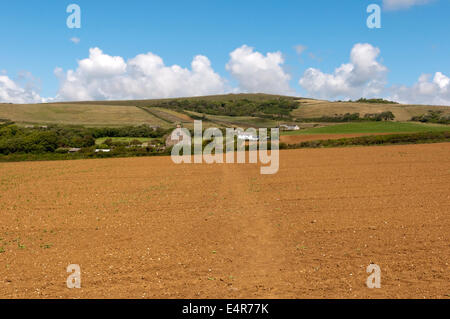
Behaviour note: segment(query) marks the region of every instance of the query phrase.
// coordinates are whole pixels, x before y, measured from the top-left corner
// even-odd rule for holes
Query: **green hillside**
[[[404,122],[409,121],[414,117],[420,117],[431,111],[436,111],[443,116],[450,116],[450,107],[444,106],[405,105],[367,100],[360,102],[334,102],[277,95],[259,94],[230,94],[196,97],[164,99],[120,101],[98,101],[39,104],[0,104],[0,119],[9,119],[20,125],[41,124],[59,124],[66,125],[71,124],[95,127],[137,126],[143,124],[165,128],[173,127],[178,124],[191,128],[195,119],[203,119],[205,127],[211,126],[228,127],[234,126],[243,127],[275,127],[283,123],[296,123],[303,128],[312,127],[303,123],[314,123],[327,122],[319,119],[324,117],[335,118],[345,114],[359,115],[361,122],[366,114],[379,114],[383,112],[392,112],[396,122]],[[380,127],[380,132],[394,130],[393,124],[361,123],[352,127],[349,131]],[[420,129],[425,127],[412,123],[408,123],[412,125],[399,125],[400,132]],[[332,128],[321,128],[319,132],[330,130]],[[312,132],[308,130],[301,130],[301,133]],[[346,126],[340,126],[339,131],[343,130]]]

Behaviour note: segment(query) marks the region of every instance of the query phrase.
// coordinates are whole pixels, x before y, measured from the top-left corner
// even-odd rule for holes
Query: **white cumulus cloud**
[[[23,86],[8,77],[4,71],[0,76],[0,103],[39,103],[44,101],[31,85],[27,85]]]
[[[29,72],[21,72],[16,79],[11,79],[4,70],[0,72],[0,102],[13,103],[33,103],[78,100],[109,100],[162,98],[219,94],[234,92],[270,93],[277,94],[297,95],[289,85],[290,75],[283,69],[284,59],[280,52],[261,53],[244,44],[230,53],[230,58],[226,66],[229,73],[238,83],[237,87],[229,87],[227,80],[213,70],[210,60],[204,55],[196,55],[188,68],[177,65],[166,65],[161,57],[153,53],[140,54],[127,60],[120,56],[108,55],[98,48],[90,48],[88,57],[78,61],[76,68],[67,70],[57,67],[54,71],[60,82],[56,97],[42,98],[39,94],[39,85]],[[401,85],[387,86],[387,67],[380,62],[380,50],[368,43],[357,43],[351,50],[349,62],[341,65],[332,72],[327,73],[315,68],[308,68],[298,82],[311,97],[327,99],[354,99],[362,97],[383,97],[403,103],[450,105],[450,76],[438,71],[433,75],[422,75],[415,84],[408,86]],[[301,54],[306,47],[298,46],[297,51]]]
[[[391,11],[407,9],[413,6],[418,5],[422,5],[427,4],[433,1],[434,0],[383,0],[383,8],[386,10]]]
[[[380,53],[379,49],[369,44],[358,43],[352,48],[350,56],[350,62],[342,65],[331,74],[325,73],[318,69],[310,68],[305,71],[303,77],[299,80],[299,84],[312,96],[320,98],[334,98],[338,97],[347,98],[354,98],[364,96],[375,96],[380,94],[385,86],[386,80],[385,80],[388,69],[377,60]]]
[[[289,85],[290,76],[282,67],[284,60],[281,52],[270,52],[265,55],[256,51],[251,47],[244,45],[230,53],[230,59],[226,66],[226,68],[230,73],[239,83],[239,90],[246,92],[260,92],[276,94],[294,94]]]
[[[89,57],[78,62],[78,67],[74,70],[65,71],[60,68],[55,68],[55,74],[60,80],[60,87],[55,100],[97,100],[130,99],[165,98],[173,97],[206,95],[224,93],[228,88],[225,80],[212,69],[210,61],[207,57],[200,55],[195,56],[191,64],[191,69],[181,67],[177,65],[166,66],[161,57],[152,53],[141,54],[127,61],[119,56],[111,56],[104,53],[98,48],[90,48]]]
[[[394,86],[388,90],[391,92],[389,98],[402,103],[419,104],[448,105],[450,105],[450,78],[442,73],[437,71],[434,76],[427,74],[421,75],[416,83],[412,87],[402,86]]]

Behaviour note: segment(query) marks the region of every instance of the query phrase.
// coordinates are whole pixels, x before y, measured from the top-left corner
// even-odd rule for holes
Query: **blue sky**
[[[450,99],[450,86],[446,80],[450,75],[450,18],[450,0],[384,0],[390,2],[406,3],[404,7],[389,9],[383,1],[327,0],[304,1],[204,0],[180,1],[83,1],[27,1],[0,2],[0,38],[2,42],[0,53],[0,71],[23,90],[3,94],[3,100],[32,90],[42,98],[79,99],[90,97],[96,99],[121,97],[100,93],[108,90],[80,70],[76,89],[68,86],[67,71],[79,68],[78,61],[89,57],[89,48],[99,48],[105,55],[122,57],[125,63],[140,54],[152,53],[163,59],[165,66],[177,65],[190,70],[192,61],[197,54],[207,57],[211,64],[211,68],[226,84],[223,88],[218,84],[210,89],[204,89],[206,93],[223,90],[236,92],[253,90],[270,91],[271,83],[267,80],[259,85],[254,78],[270,77],[270,73],[241,65],[252,52],[259,52],[264,59],[271,52],[280,52],[283,61],[274,63],[274,78],[282,82],[288,77],[289,92],[298,95],[334,99],[355,97],[359,95],[393,97],[403,102],[446,104]],[[334,70],[350,62],[350,53],[357,43],[372,46],[354,54],[370,54],[371,50],[380,50],[374,60],[379,64],[370,76],[377,78],[377,84],[368,84],[369,78],[354,80],[361,72],[345,75],[343,80]],[[68,29],[66,7],[73,2],[81,7],[81,29]],[[369,29],[366,24],[368,4],[379,4],[382,8],[380,29]],[[155,91],[147,97],[161,97],[190,94],[189,90],[155,89],[146,85],[145,90]],[[241,54],[233,66],[225,67],[230,61],[230,53],[244,45],[253,48],[253,51]],[[436,86],[428,91],[421,89],[422,84]],[[295,47],[300,45],[306,49],[299,55]],[[135,96],[145,98],[144,87]],[[335,81],[344,81],[344,87],[336,87]],[[89,91],[88,85],[97,85],[97,91]],[[25,71],[32,75],[24,80],[21,76]],[[429,79],[418,80],[423,74],[430,74]],[[326,84],[321,83],[322,74],[329,79]],[[58,78],[54,72],[57,67],[62,69]],[[74,37],[81,40],[76,44],[69,40]],[[204,91],[192,89],[192,96]],[[73,90],[86,90],[78,96]],[[244,67],[249,74],[238,73]],[[310,68],[317,71],[304,74]],[[180,81],[192,81],[190,76]],[[277,65],[286,73],[281,75]],[[280,93],[287,93],[280,85]],[[134,97],[131,92],[123,97]],[[298,84],[303,77],[305,85]],[[149,75],[153,81],[157,75]],[[407,100],[414,95],[416,100]],[[195,81],[196,86],[204,85]],[[361,85],[360,80],[367,84]]]

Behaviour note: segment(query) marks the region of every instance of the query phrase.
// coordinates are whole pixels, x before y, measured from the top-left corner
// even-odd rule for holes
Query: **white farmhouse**
[[[280,129],[288,131],[293,131],[298,130],[301,128],[297,125],[291,125],[283,124],[279,126],[280,128]]]
[[[258,136],[254,135],[253,133],[247,132],[239,132],[237,136],[237,139],[240,140],[257,141],[259,140]]]

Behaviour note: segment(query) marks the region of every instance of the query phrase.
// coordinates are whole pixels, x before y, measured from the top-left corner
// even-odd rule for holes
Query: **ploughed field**
[[[442,144],[290,150],[280,151],[280,171],[274,175],[261,175],[256,164],[173,164],[170,157],[159,157],[0,164],[0,298],[7,298],[272,298],[361,298],[450,298],[450,142]],[[381,266],[381,289],[368,289],[366,268],[371,262]],[[68,264],[79,264],[81,268],[81,289],[67,289]]]
[[[287,135],[280,135],[280,142],[288,144],[297,144],[302,142],[322,140],[334,140],[346,138],[351,138],[365,136],[378,135],[376,136],[383,135],[390,135],[396,133],[345,133],[341,134],[309,134]]]

